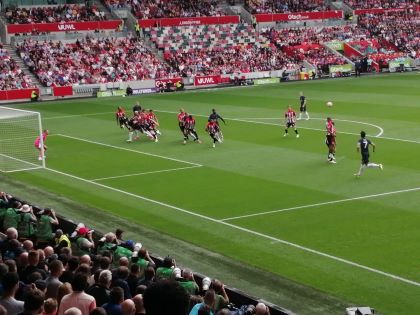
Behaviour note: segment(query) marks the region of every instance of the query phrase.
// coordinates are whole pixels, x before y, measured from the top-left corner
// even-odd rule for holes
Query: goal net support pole
[[[30,111],[0,106],[0,172],[13,172],[33,169],[46,168],[44,146],[42,136],[42,127],[41,116],[39,112]],[[37,150],[34,144],[37,137],[40,137],[40,151]]]

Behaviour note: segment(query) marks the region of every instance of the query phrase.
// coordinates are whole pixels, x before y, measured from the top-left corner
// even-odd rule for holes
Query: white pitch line
[[[42,117],[43,120],[63,119],[70,118],[80,117],[84,117],[100,115],[111,114],[115,114],[115,112],[101,112],[99,113],[81,114],[72,115],[58,116],[46,117]]]
[[[76,137],[62,134],[56,134],[59,136],[85,142],[103,146],[121,150],[145,155],[150,156],[156,157],[164,159],[178,162],[196,166],[203,166],[203,165],[196,163],[186,161],[169,157],[159,155],[151,153],[135,150],[117,146],[112,145],[98,142],[86,139]]]
[[[167,172],[177,171],[182,170],[196,168],[203,167],[200,165],[195,165],[197,166],[192,166],[177,168],[168,169],[153,171],[137,173],[124,175],[115,176],[92,179],[90,180],[93,181],[99,181],[111,179],[124,178],[128,177],[145,175],[152,174]]]
[[[41,118],[44,119],[59,119],[88,116],[102,115],[107,114],[111,114],[115,112],[101,112],[99,113],[86,114],[74,115],[60,116]],[[280,126],[280,124],[271,123],[267,123],[256,121],[247,120],[247,118],[226,118],[224,119],[230,120],[248,123],[260,124],[276,126]],[[404,142],[420,144],[420,141],[390,137],[374,136],[381,139]],[[325,131],[325,129],[314,128],[304,127],[300,127],[300,129],[319,131]],[[175,111],[155,110],[155,112],[159,112],[173,114],[179,113]],[[357,135],[361,135],[357,133],[344,132],[340,132],[340,134]],[[208,115],[204,115],[194,114],[194,116],[201,117],[208,117]],[[262,119],[260,118],[251,118],[254,119]],[[277,119],[275,118],[269,118],[272,119]]]
[[[348,122],[353,123],[366,125],[374,127],[378,129],[379,131],[379,133],[373,137],[380,137],[384,132],[383,128],[377,125],[369,123],[358,121],[349,120],[339,119],[334,119],[334,121],[344,122]],[[275,120],[279,118],[242,118],[240,119],[249,120]],[[325,118],[323,118],[311,117],[310,120],[325,120]],[[300,121],[304,121],[307,119],[302,119],[304,120],[300,120]]]
[[[250,234],[286,245],[304,251],[336,261],[374,273],[405,283],[420,287],[420,283],[412,280],[389,273],[370,267],[345,259],[319,251],[294,243],[278,238],[239,226],[226,222],[191,211],[162,202],[128,192],[123,190],[108,186],[73,175],[49,168],[46,168],[46,170],[53,172],[100,187],[124,194],[128,196],[142,200],[181,212],[209,221],[235,229]]]
[[[351,201],[367,199],[396,194],[408,192],[419,191],[420,187],[415,188],[407,189],[388,192],[376,194],[362,196],[331,201],[305,205],[286,208],[281,209],[262,212],[254,213],[246,215],[231,217],[221,219],[221,221],[228,221],[238,219],[253,217],[282,212],[291,211],[302,209],[315,207],[319,206],[343,203]]]

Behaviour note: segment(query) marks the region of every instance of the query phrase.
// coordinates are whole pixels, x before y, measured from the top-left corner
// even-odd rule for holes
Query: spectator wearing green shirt
[[[136,251],[134,251],[131,259],[131,263],[139,265],[140,269],[139,270],[139,278],[142,279],[144,278],[144,273],[147,267],[150,266],[155,267],[155,264],[153,260],[150,256],[148,251],[143,247],[140,250]]]
[[[4,212],[3,221],[3,230],[5,230],[9,228],[10,227],[16,228],[16,230],[18,226],[19,216],[18,210],[21,204],[17,200],[13,201],[10,207]]]
[[[168,256],[164,258],[162,266],[157,268],[156,273],[156,280],[173,279],[173,271],[176,266],[176,264],[175,260]]]
[[[39,247],[40,242],[41,243],[45,244],[50,244],[52,241],[54,237],[52,226],[53,225],[58,225],[59,223],[54,210],[49,208],[45,208],[44,210],[40,212],[41,215],[38,221],[36,235],[37,242]]]
[[[198,295],[199,293],[199,287],[194,278],[193,272],[189,269],[184,269],[182,273],[182,278],[175,279],[180,283],[180,284],[187,292],[188,294],[193,295]]]
[[[18,213],[18,232],[21,239],[26,239],[33,238],[35,235],[35,225],[37,221],[37,219],[33,212],[33,208],[30,206],[26,204],[24,204],[20,209],[20,213]]]

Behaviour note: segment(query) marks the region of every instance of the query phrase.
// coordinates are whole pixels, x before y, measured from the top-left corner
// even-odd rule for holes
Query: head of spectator
[[[62,314],[67,315],[82,315],[82,314],[81,310],[75,307],[72,307],[68,309]]]
[[[122,288],[118,287],[113,287],[110,292],[110,304],[121,304],[124,300],[124,292]]]
[[[56,315],[58,309],[58,305],[57,300],[56,300],[52,298],[49,298],[44,301],[44,311],[43,315]]]
[[[39,289],[44,295],[46,292],[47,285],[45,280],[39,279],[35,281],[34,282],[34,283],[37,289]]]
[[[9,268],[7,264],[3,263],[0,263],[0,281],[1,281],[6,273],[9,272]]]
[[[16,228],[11,227],[7,229],[6,232],[7,239],[17,239],[18,237],[18,232]]]
[[[99,265],[100,269],[105,270],[110,268],[111,263],[111,259],[109,257],[103,256],[102,256],[99,261]]]
[[[8,272],[17,272],[17,268],[16,261],[11,259],[9,259],[4,262],[4,263],[7,267],[8,268]]]
[[[107,314],[106,310],[102,307],[96,307],[96,308],[92,310],[89,314],[90,315],[107,315]]]
[[[88,286],[88,278],[87,274],[82,272],[77,272],[79,273],[76,273],[74,278],[72,282],[72,288],[74,292],[81,292],[85,290]]]
[[[124,231],[118,228],[119,229],[116,229],[115,235],[117,240],[122,240],[122,236],[124,232]]]
[[[168,256],[164,258],[162,265],[162,267],[167,268],[171,268],[175,266],[175,264],[174,259]]]
[[[29,256],[27,252],[22,252],[18,257],[16,261],[19,269],[24,269],[28,264],[28,256]]]
[[[119,266],[123,266],[128,267],[129,265],[129,259],[126,257],[121,257],[119,260]]]
[[[45,258],[48,260],[54,253],[54,251],[53,247],[49,246],[45,247],[43,251],[44,251]]]
[[[30,240],[26,240],[21,244],[23,245],[23,249],[28,252],[32,250],[33,250],[34,246],[32,241]]]
[[[98,284],[107,288],[109,288],[111,284],[112,279],[112,275],[111,271],[107,270],[102,270],[100,273],[98,281]]]
[[[71,284],[67,282],[63,283],[59,286],[57,296],[57,301],[59,305],[61,301],[64,296],[73,292],[73,290]]]
[[[89,265],[84,263],[82,265],[81,263],[75,271],[75,273],[84,273],[89,276],[91,275],[91,269]]]
[[[106,234],[105,233],[104,239],[105,237],[105,242],[108,243],[114,243],[116,242],[116,238],[117,238],[115,234],[111,232],[110,232]]]
[[[91,259],[89,255],[85,254],[85,255],[80,256],[79,261],[80,264],[86,264],[90,266],[91,262]]]
[[[135,294],[137,295],[142,294],[140,295],[144,294],[145,290],[146,292],[147,286],[145,285],[139,285],[136,287]]]
[[[116,274],[116,277],[123,280],[127,279],[128,275],[129,275],[129,271],[127,267],[123,266],[119,267],[118,267]]]
[[[33,250],[28,253],[28,265],[33,266],[38,266],[40,260],[39,253],[37,250]]]
[[[134,315],[136,311],[135,305],[133,301],[131,299],[127,299],[121,303],[121,311],[122,315]]]
[[[36,250],[38,251],[39,261],[39,263],[44,262],[46,257],[44,251],[41,249]]]
[[[8,272],[3,276],[2,283],[4,294],[3,292],[3,297],[14,297],[17,290],[19,286],[19,277],[17,273],[12,272]]]
[[[39,290],[34,286],[36,285],[31,285],[29,289],[27,290],[24,301],[24,314],[27,315],[36,315],[41,314],[43,310],[44,300],[45,296],[44,293]]]
[[[63,262],[57,259],[55,260],[54,260],[49,264],[50,276],[52,277],[59,278],[63,272],[64,270]]]
[[[255,308],[255,314],[258,315],[270,315],[269,308],[263,303],[261,302],[257,304]]]
[[[132,299],[135,305],[136,313],[135,313],[136,315],[145,314],[145,309],[144,307],[143,298],[142,294],[136,294]]]
[[[155,275],[155,269],[153,267],[149,266],[150,267],[147,267],[144,274],[145,280],[152,281],[154,279]]]
[[[205,305],[207,305],[211,310],[212,308],[213,310],[216,299],[216,295],[214,290],[212,289],[208,289],[210,290],[207,290],[204,296],[204,297],[203,301]]]
[[[68,262],[68,269],[69,271],[73,271],[74,272],[77,268],[79,265],[79,259],[76,257],[74,256],[70,258]]]
[[[164,280],[151,284],[147,289],[143,296],[145,309],[147,315],[159,315],[164,314],[179,315],[183,315],[187,314],[189,306],[189,296],[184,289],[178,282],[169,280]]]
[[[59,252],[59,254],[62,254],[68,256],[66,257],[71,257],[72,255],[72,251],[71,247],[62,247]]]
[[[184,279],[188,279],[189,280],[194,281],[194,276],[192,270],[191,270],[187,268],[183,270],[182,276]]]

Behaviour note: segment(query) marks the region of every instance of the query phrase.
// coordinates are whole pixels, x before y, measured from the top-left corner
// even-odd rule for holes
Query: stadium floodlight
[[[39,153],[34,145],[36,138],[40,135],[41,147],[43,147],[41,115],[39,112],[29,111],[0,106],[0,172],[12,172],[35,169],[46,167],[45,160],[45,155],[42,149],[39,158]]]

